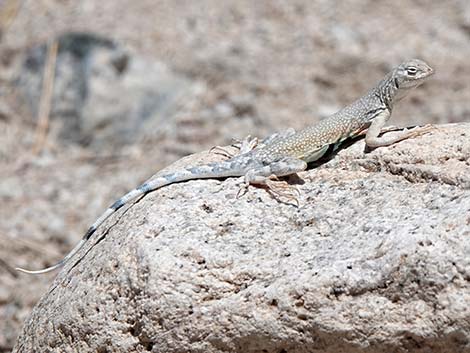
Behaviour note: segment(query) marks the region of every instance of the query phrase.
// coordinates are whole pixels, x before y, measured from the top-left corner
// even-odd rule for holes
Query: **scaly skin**
[[[331,146],[338,147],[345,139],[360,135],[367,131],[365,140],[367,145],[373,148],[390,145],[399,141],[421,135],[429,131],[429,127],[419,128],[404,132],[398,136],[389,137],[385,136],[379,137],[382,128],[390,117],[394,103],[405,96],[410,90],[418,86],[427,78],[433,74],[433,69],[421,60],[415,59],[404,62],[393,69],[390,73],[365,95],[323,121],[298,132],[289,131],[284,134],[275,134],[258,145],[251,140],[242,145],[240,154],[222,162],[188,168],[184,171],[172,173],[150,180],[123,196],[107,209],[90,227],[82,239],[65,258],[53,266],[40,270],[34,271],[16,268],[20,271],[33,274],[47,273],[62,266],[80,250],[103,222],[119,209],[131,201],[150,192],[174,183],[196,179],[244,176],[246,189],[249,185],[263,185],[276,196],[297,201],[294,189],[285,183],[277,181],[278,177],[294,174],[307,169],[307,163],[315,161],[322,157]]]

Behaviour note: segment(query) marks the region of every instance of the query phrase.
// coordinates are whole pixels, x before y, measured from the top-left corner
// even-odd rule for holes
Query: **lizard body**
[[[294,174],[307,169],[307,163],[316,161],[324,155],[332,144],[335,149],[346,139],[366,133],[365,142],[370,147],[387,146],[399,141],[421,135],[429,131],[429,127],[413,129],[393,137],[379,136],[382,128],[390,117],[394,103],[405,96],[410,90],[418,86],[433,73],[433,69],[422,60],[412,59],[397,66],[389,73],[373,88],[362,97],[319,123],[296,132],[291,131],[285,134],[275,135],[264,140],[257,147],[251,140],[242,145],[239,154],[225,161],[190,168],[149,180],[122,197],[110,206],[93,224],[87,231],[80,242],[58,263],[45,269],[34,271],[18,268],[17,270],[28,273],[37,274],[49,272],[63,265],[81,249],[102,223],[118,210],[129,202],[150,192],[171,184],[194,179],[236,177],[244,176],[245,188],[251,185],[263,185],[277,196],[295,199],[290,186],[282,182],[276,181],[278,177]]]

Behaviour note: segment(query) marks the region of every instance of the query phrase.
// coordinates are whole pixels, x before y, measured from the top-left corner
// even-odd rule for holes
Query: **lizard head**
[[[413,59],[404,62],[395,68],[393,72],[393,77],[395,85],[398,89],[406,89],[406,90],[418,87],[422,83],[430,76],[435,72],[428,64],[421,60],[417,59]]]

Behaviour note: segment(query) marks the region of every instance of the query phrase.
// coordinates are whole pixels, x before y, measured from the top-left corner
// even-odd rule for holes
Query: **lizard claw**
[[[284,198],[293,203],[299,208],[300,203],[298,198],[300,197],[300,192],[297,187],[290,185],[286,181],[281,181],[276,177],[272,176],[266,182],[267,190],[277,198]]]
[[[256,148],[259,142],[258,138],[254,137],[254,138],[249,135],[242,140],[235,140],[235,142],[231,145],[234,147],[239,149],[239,154],[243,154],[249,152],[255,148]]]
[[[409,137],[414,137],[421,136],[435,130],[437,130],[437,128],[435,125],[431,124],[427,124],[423,126],[418,126],[410,130],[409,131]]]
[[[232,158],[236,155],[234,153],[230,152],[225,148],[218,146],[213,146],[209,151],[209,153],[213,153],[221,155],[227,158]]]
[[[237,200],[238,199],[245,195],[248,191],[248,189],[249,185],[245,183],[242,183],[240,186],[236,196]]]

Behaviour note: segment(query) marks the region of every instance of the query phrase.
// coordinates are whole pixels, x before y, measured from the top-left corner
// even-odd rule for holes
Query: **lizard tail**
[[[147,183],[142,184],[142,185],[126,194],[110,206],[93,224],[87,231],[77,245],[61,260],[55,264],[49,267],[39,270],[30,270],[18,267],[14,268],[17,270],[24,273],[33,274],[42,274],[50,272],[58,268],[63,266],[71,258],[78,252],[79,252],[101,224],[114,213],[128,202],[146,193],[143,188]]]
[[[189,168],[182,171],[166,175],[147,181],[135,189],[129,192],[115,202],[97,219],[87,231],[77,245],[61,260],[52,266],[39,270],[32,270],[16,267],[15,269],[21,272],[31,274],[42,274],[50,272],[61,267],[71,259],[75,254],[79,252],[101,224],[122,207],[129,202],[152,191],[156,190],[166,185],[194,179],[199,179],[219,177],[230,176],[234,174],[231,171],[231,165],[227,163],[221,162],[198,167]]]

